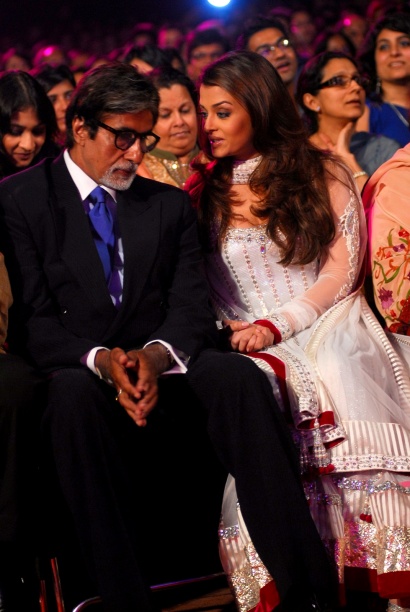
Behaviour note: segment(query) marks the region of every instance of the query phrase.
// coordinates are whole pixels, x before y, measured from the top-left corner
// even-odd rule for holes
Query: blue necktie
[[[98,185],[90,194],[87,200],[95,206],[88,213],[90,222],[94,230],[94,240],[101,260],[104,268],[105,277],[110,294],[116,307],[119,308],[122,297],[122,287],[119,270],[122,266],[121,259],[116,244],[114,228],[114,220],[115,208],[114,203],[109,193]]]
[[[91,224],[95,231],[94,236],[95,243],[104,268],[105,276],[108,284],[111,275],[112,267],[112,255],[115,242],[114,227],[114,220],[113,215],[107,203],[107,199],[110,197],[107,191],[98,186],[89,194],[89,200],[94,206],[89,212],[89,219]]]

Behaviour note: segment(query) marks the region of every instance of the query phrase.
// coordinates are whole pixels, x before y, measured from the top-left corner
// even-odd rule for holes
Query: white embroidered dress
[[[344,568],[350,566],[374,570],[379,578],[393,572],[410,571],[410,385],[401,363],[357,286],[365,252],[367,235],[362,203],[357,192],[333,179],[329,186],[337,232],[329,250],[321,260],[305,265],[280,265],[278,248],[266,235],[265,226],[246,228],[229,228],[221,250],[207,255],[206,268],[217,318],[246,320],[269,319],[282,331],[282,342],[250,357],[269,375],[275,396],[284,410],[291,414],[295,441],[301,446],[302,468],[306,471],[332,464],[334,472],[306,478],[305,487],[312,514],[321,535],[335,556],[340,582],[344,582]],[[257,608],[261,590],[271,579],[254,549],[240,512],[233,478],[229,476],[224,496],[220,529],[220,550],[222,563],[234,590],[240,612]],[[281,394],[279,379],[268,356],[277,357],[285,368],[287,399]],[[384,597],[388,595],[388,581],[378,586]]]

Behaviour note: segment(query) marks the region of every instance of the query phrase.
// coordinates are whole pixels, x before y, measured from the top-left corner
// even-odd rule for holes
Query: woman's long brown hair
[[[221,87],[236,99],[249,113],[254,131],[253,145],[262,156],[262,161],[252,175],[249,186],[260,202],[252,213],[267,221],[267,232],[274,243],[280,248],[282,264],[305,264],[319,257],[335,236],[335,229],[327,183],[327,174],[333,174],[331,168],[338,162],[312,145],[309,140],[295,104],[277,72],[265,58],[253,52],[240,51],[227,54],[207,68],[201,78],[200,85]],[[207,250],[215,248],[213,229],[217,222],[218,230],[217,242],[222,242],[232,217],[231,207],[234,201],[230,192],[233,158],[214,159],[208,140],[201,127],[200,140],[202,151],[193,164],[196,171],[188,187],[192,200],[198,211],[199,227],[203,245]],[[346,174],[346,184],[350,180]]]

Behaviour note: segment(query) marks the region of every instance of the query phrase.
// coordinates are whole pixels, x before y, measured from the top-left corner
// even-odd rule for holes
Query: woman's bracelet
[[[354,179],[364,176],[368,176],[367,172],[363,171],[359,171],[352,174]]]

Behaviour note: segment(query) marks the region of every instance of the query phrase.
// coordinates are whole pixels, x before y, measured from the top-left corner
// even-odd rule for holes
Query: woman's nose
[[[31,131],[25,130],[21,136],[20,141],[20,146],[25,149],[29,151],[33,149],[35,145],[34,143],[34,139],[33,135]]]

